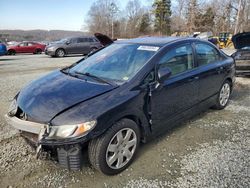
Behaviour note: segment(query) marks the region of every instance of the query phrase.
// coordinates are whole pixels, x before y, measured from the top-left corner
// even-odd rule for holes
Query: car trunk
[[[246,47],[250,47],[250,32],[243,32],[245,33],[240,33],[235,35],[232,37],[232,41],[236,49],[241,49]],[[248,51],[250,51],[249,49]]]

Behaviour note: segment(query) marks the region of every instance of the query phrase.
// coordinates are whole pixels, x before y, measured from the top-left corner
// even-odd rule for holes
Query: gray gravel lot
[[[55,161],[47,160],[35,160],[34,151],[20,138],[17,132],[7,125],[4,119],[4,114],[7,112],[10,101],[17,92],[25,85],[32,80],[46,74],[50,71],[73,63],[82,57],[51,58],[44,55],[17,55],[15,56],[6,56],[0,57],[0,167],[0,187],[94,187],[125,187],[129,188],[144,187],[152,188],[165,187],[240,187],[245,188],[250,186],[250,78],[237,78],[236,86],[228,107],[222,111],[209,110],[156,139],[147,144],[142,145],[138,155],[134,162],[127,170],[116,176],[105,176],[94,170],[86,160],[82,171],[68,171],[59,167]]]

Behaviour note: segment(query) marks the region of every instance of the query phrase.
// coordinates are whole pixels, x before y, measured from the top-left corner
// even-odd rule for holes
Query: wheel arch
[[[11,48],[7,50],[7,54],[10,55],[15,55],[17,53],[15,49]]]
[[[59,50],[63,50],[65,54],[67,54],[66,50],[62,47],[60,47],[56,49],[55,52],[55,53]]]
[[[16,52],[16,50],[12,48],[11,48],[7,50],[8,52],[11,51]]]
[[[138,116],[134,115],[128,115],[124,116],[118,120],[125,119],[129,119],[135,122],[137,125],[140,131],[140,138],[141,136],[140,140],[143,142],[146,142],[146,134],[145,134],[146,132],[145,127],[142,126],[142,122],[140,118]]]
[[[223,84],[226,80],[227,81],[230,83],[231,90],[233,86],[233,82],[232,78],[228,77],[224,80]]]
[[[105,132],[117,122],[123,119],[127,119],[131,120],[135,122],[139,128],[141,136],[140,140],[144,143],[147,142],[147,138],[150,134],[150,130],[147,122],[144,118],[137,114],[134,114],[129,113],[125,114],[121,114],[113,118],[106,123],[108,124],[107,129],[101,134],[105,134]]]

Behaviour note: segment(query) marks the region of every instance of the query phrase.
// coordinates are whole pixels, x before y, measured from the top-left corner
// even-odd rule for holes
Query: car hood
[[[46,48],[53,47],[61,46],[65,44],[61,42],[59,43],[60,42],[56,43],[52,43],[46,46]]]
[[[65,74],[58,70],[51,73],[50,74],[32,82],[21,90],[17,98],[17,103],[20,108],[24,111],[29,119],[38,122],[43,123],[47,123],[51,121],[56,115],[82,102],[107,92],[115,88],[115,86],[91,82],[69,76]]]
[[[250,46],[250,32],[242,32],[244,33],[239,33],[235,35],[232,37],[232,41],[234,45],[235,48],[238,49],[242,49],[242,48]]]

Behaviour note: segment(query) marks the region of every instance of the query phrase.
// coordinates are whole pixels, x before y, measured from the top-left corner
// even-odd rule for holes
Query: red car
[[[36,42],[22,42],[17,45],[13,46],[8,46],[8,55],[15,55],[17,53],[26,53],[41,54],[43,52],[44,52],[46,45],[41,44]]]

